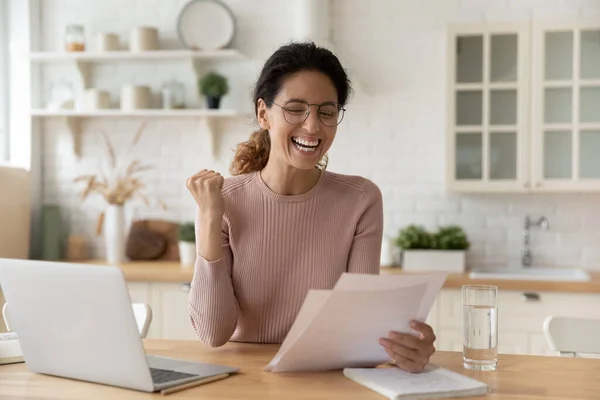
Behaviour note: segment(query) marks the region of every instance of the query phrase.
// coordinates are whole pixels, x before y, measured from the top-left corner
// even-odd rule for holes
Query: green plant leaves
[[[404,249],[428,249],[432,248],[433,240],[432,236],[421,226],[415,225],[410,225],[400,231],[400,233],[396,240],[396,245]]]
[[[437,232],[433,233],[429,232],[422,226],[412,224],[399,231],[399,235],[396,239],[395,243],[399,247],[406,250],[424,249],[439,250],[466,250],[470,248],[470,243],[465,233],[461,227],[456,225],[452,225],[440,227]]]
[[[204,96],[209,97],[218,98],[223,96],[228,93],[229,89],[227,78],[219,74],[214,72],[210,72],[202,77],[198,82],[198,89]]]
[[[195,224],[192,222],[185,222],[187,223],[182,223],[179,225],[178,232],[178,237],[179,241],[190,242],[195,242]]]
[[[470,244],[465,233],[460,226],[448,226],[446,227],[441,227],[435,236],[436,246],[434,246],[438,249],[447,250],[465,250],[469,248]]]

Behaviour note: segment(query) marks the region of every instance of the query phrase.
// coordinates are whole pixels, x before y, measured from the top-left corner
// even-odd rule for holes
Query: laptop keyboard
[[[198,376],[198,375],[180,372],[169,370],[154,368],[150,368],[153,384],[160,384],[181,379],[189,378]]]

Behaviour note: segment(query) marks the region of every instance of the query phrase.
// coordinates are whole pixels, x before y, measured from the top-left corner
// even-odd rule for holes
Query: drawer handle
[[[191,289],[191,283],[183,283],[185,284],[181,284],[180,289],[185,292],[189,292]]]
[[[522,300],[526,302],[540,301],[540,297],[539,294],[531,292],[524,292],[521,297]]]

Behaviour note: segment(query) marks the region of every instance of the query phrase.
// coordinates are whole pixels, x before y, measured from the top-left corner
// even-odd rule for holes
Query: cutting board
[[[156,219],[133,220],[127,244],[127,256],[132,260],[179,260],[178,237],[178,232],[179,224],[176,222]]]

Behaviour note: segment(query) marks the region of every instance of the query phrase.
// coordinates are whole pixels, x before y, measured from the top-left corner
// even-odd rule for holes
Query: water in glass
[[[463,353],[464,365],[466,368],[479,370],[495,370],[497,363],[497,308],[488,306],[474,306],[468,305],[463,307],[464,329],[464,340]]]
[[[462,287],[463,307],[463,364],[465,368],[477,370],[488,371],[496,370],[497,366],[498,342],[498,330],[497,287],[493,286],[477,285],[468,285]]]

